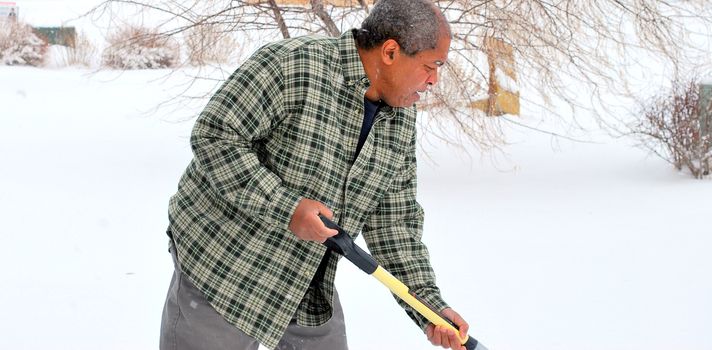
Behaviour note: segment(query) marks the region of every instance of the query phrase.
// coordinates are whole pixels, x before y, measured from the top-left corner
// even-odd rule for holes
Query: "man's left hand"
[[[429,324],[426,329],[427,338],[434,346],[440,346],[447,349],[466,350],[465,347],[460,344],[456,332],[448,328],[441,326],[434,326],[433,324]],[[469,326],[465,320],[456,312],[450,308],[442,310],[442,314],[453,322],[459,329],[460,336],[463,340],[466,337]]]

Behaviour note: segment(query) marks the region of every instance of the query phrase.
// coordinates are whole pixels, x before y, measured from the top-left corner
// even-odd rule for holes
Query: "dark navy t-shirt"
[[[364,117],[355,155],[354,161],[358,156],[366,140],[374,121],[376,115],[381,106],[381,102],[375,102],[371,101],[364,97]]]

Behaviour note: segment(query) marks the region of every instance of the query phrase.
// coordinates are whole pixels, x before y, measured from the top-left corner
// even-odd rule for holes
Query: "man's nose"
[[[433,86],[431,85],[435,85],[438,81],[438,69],[434,69],[429,75],[427,80],[426,81],[427,84]]]

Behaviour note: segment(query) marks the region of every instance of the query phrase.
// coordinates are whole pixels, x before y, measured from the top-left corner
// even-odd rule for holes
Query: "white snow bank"
[[[419,199],[426,211],[425,236],[443,295],[472,325],[472,333],[491,349],[646,349],[712,349],[709,327],[712,323],[712,280],[705,277],[712,268],[710,221],[712,182],[695,180],[673,171],[669,165],[621,142],[601,137],[598,143],[572,143],[508,125],[505,131],[514,143],[507,151],[509,158],[496,169],[491,163],[470,159],[431,137],[424,144],[429,157],[420,154]],[[145,113],[176,91],[170,89],[191,76],[190,72],[165,78],[165,71],[93,72],[79,69],[45,70],[23,67],[0,67],[2,110],[0,121],[0,214],[0,265],[4,267],[0,299],[6,301],[0,321],[1,349],[157,349],[161,310],[172,267],[166,248],[166,206],[191,155],[188,139],[191,123],[175,122],[201,108]],[[433,349],[419,329],[412,324],[382,285],[343,261],[336,279],[345,312],[351,349]]]

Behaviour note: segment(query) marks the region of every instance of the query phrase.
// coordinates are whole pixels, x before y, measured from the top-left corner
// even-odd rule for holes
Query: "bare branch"
[[[277,5],[275,0],[268,0],[269,5],[271,8],[276,22],[282,34],[283,38],[290,38],[289,30],[284,19],[282,15],[282,11],[278,5]]]
[[[324,7],[323,0],[310,0],[311,9],[321,20],[324,24],[327,31],[330,36],[340,36],[341,32],[336,25],[331,17],[326,11]]]

